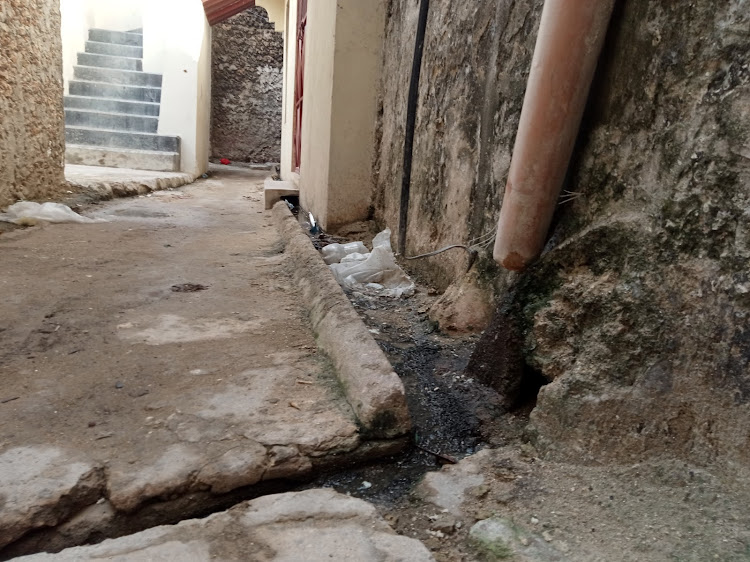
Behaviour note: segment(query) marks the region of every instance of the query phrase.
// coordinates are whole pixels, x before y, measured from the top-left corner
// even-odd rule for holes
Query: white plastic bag
[[[374,237],[372,242],[373,248],[382,247],[387,248],[387,250],[392,252],[392,248],[390,242],[390,238],[392,233],[389,227],[385,229]]]
[[[340,244],[336,243],[330,244],[322,248],[321,250],[325,263],[329,265],[333,263],[338,263],[344,259],[347,255],[358,253],[359,254],[364,254],[369,252],[362,242],[357,241],[345,244]]]
[[[9,206],[5,213],[0,213],[0,220],[6,222],[22,225],[34,225],[41,221],[53,223],[86,223],[107,222],[103,219],[93,219],[79,215],[67,206],[59,203],[48,202],[41,204],[33,202],[22,201]]]
[[[366,260],[370,256],[370,252],[364,253],[360,253],[354,252],[356,253],[349,254],[343,257],[340,261],[340,263],[345,263],[360,262]]]
[[[330,264],[331,269],[340,285],[345,287],[379,295],[397,298],[414,294],[415,286],[411,280],[395,261],[394,255],[390,245],[390,230],[386,229],[375,237],[373,241],[373,251],[362,261],[344,261]]]

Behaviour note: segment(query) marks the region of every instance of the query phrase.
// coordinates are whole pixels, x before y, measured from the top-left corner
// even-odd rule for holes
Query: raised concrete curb
[[[279,202],[273,208],[273,215],[278,229],[284,241],[286,251],[294,262],[293,275],[303,294],[319,347],[330,356],[348,401],[356,415],[364,435],[373,438],[393,438],[407,433],[412,429],[402,382],[356,312],[331,272],[300,227],[285,203]]]
[[[282,197],[289,196],[299,196],[299,189],[293,182],[287,181],[276,181],[269,177],[264,181],[264,196],[265,210],[271,210],[275,204],[280,201]]]
[[[315,489],[302,492],[265,496],[202,519],[186,520],[176,525],[156,527],[142,532],[93,545],[72,548],[55,554],[39,554],[18,559],[26,562],[115,560],[124,562],[167,560],[182,561],[233,560],[357,562],[429,562],[435,560],[427,548],[418,540],[396,534],[378,514],[375,507],[361,500],[342,495],[328,489]]]
[[[158,172],[117,168],[112,168],[72,165],[66,165],[65,170],[66,180],[70,187],[83,194],[92,201],[107,200],[117,197],[144,195],[154,191],[177,188],[194,182],[196,177],[190,174],[175,172]]]

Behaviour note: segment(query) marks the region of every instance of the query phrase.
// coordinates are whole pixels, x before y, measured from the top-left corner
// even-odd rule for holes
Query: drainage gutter
[[[544,6],[502,206],[494,250],[494,259],[506,269],[520,271],[537,258],[543,249],[565,176],[587,100],[588,94],[614,5],[614,0],[546,0]]]

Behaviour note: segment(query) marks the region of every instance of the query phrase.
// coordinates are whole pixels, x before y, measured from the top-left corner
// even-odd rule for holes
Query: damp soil
[[[354,307],[404,383],[413,426],[410,444],[404,452],[368,465],[341,469],[320,476],[301,488],[329,487],[373,503],[387,513],[409,504],[411,491],[427,472],[439,470],[443,465],[454,463],[488,446],[500,446],[520,439],[531,409],[528,404],[512,412],[504,410],[500,396],[491,388],[468,376],[465,371],[478,337],[473,335],[449,337],[440,333],[436,324],[429,319],[427,312],[439,295],[433,290],[418,283],[416,295],[405,299],[391,299],[349,290],[345,291]]]
[[[507,411],[500,393],[467,374],[467,366],[479,339],[478,335],[444,335],[428,315],[429,309],[441,294],[415,277],[416,290],[414,295],[406,298],[389,298],[344,288],[346,295],[403,382],[413,427],[409,446],[399,455],[383,458],[369,465],[360,465],[324,473],[300,488],[328,487],[373,503],[387,513],[409,503],[411,491],[427,472],[439,470],[444,464],[453,464],[487,446],[501,446],[520,439],[536,397],[531,395],[512,411]],[[363,221],[344,226],[332,234],[315,228],[308,212],[299,207],[297,200],[287,202],[317,251],[332,243],[346,243],[359,240],[369,246],[378,230],[372,221]]]

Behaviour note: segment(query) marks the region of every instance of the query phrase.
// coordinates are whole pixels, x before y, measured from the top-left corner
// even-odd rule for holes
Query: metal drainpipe
[[[545,0],[541,21],[500,215],[493,258],[506,269],[520,271],[537,258],[543,249],[573,149],[598,59],[602,49],[615,0]]]
[[[405,131],[404,149],[399,219],[398,253],[403,256],[406,250],[406,236],[410,191],[412,163],[413,145],[421,66],[429,5],[429,0],[421,0],[411,76],[407,104],[407,115]]]

